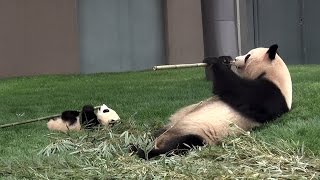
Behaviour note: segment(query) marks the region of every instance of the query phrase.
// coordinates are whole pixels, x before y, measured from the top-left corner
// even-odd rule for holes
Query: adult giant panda
[[[221,60],[217,58],[207,58],[206,61],[210,64],[212,73],[213,85],[213,91],[216,96],[201,102],[182,108],[172,115],[169,123],[155,140],[154,148],[150,152],[146,153],[137,146],[132,146],[131,150],[135,152],[141,158],[148,159],[161,154],[176,154],[186,152],[193,146],[200,146],[206,144],[216,144],[224,137],[230,134],[238,134],[241,132],[250,130],[267,122],[274,120],[291,109],[292,99],[292,86],[290,74],[285,64],[281,58],[277,53],[278,46],[275,44],[268,48],[259,48],[253,49],[246,54],[235,58],[230,67]],[[230,128],[232,124],[240,128]]]
[[[79,131],[82,127],[86,129],[91,129],[98,125],[100,123],[99,122],[96,115],[94,111],[94,107],[91,105],[84,105],[81,112],[77,111],[69,110],[62,112],[61,116],[56,118],[50,119],[47,124],[48,129],[53,130],[65,132],[70,131]]]

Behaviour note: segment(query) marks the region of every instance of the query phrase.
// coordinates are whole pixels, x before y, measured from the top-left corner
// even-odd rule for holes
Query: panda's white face
[[[291,77],[288,69],[286,65],[282,59],[277,53],[278,45],[273,45],[268,48],[257,48],[253,49],[246,54],[245,55],[236,57],[235,60],[231,64],[231,70],[235,72],[238,75],[243,78],[250,79],[255,79],[260,77],[264,77],[264,78],[269,80],[275,84],[281,91],[285,98],[289,109],[291,109],[292,99],[292,86]]]
[[[232,64],[231,69],[238,75],[244,78],[253,79],[254,79],[260,76],[260,75],[271,67],[272,67],[272,63],[274,60],[269,59],[267,54],[268,48],[255,48],[250,51],[246,54],[241,56],[236,57],[234,62]]]
[[[102,125],[112,125],[116,123],[120,120],[120,118],[116,112],[112,109],[108,107],[104,104],[98,109],[97,116],[97,117],[99,121]]]

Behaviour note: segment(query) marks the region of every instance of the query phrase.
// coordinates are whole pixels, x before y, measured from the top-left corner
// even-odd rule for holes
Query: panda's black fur
[[[86,129],[91,129],[98,126],[100,123],[97,118],[97,116],[95,112],[94,107],[91,105],[86,105],[82,108],[81,117],[81,122],[82,126]]]
[[[100,124],[94,111],[94,107],[91,105],[84,105],[81,112],[72,110],[68,110],[63,112],[62,111],[61,118],[64,122],[67,122],[70,126],[73,125],[77,122],[77,118],[81,115],[80,122],[81,126],[86,129],[91,129],[99,125]]]
[[[64,122],[68,122],[70,126],[71,125],[74,125],[77,121],[77,117],[78,117],[80,113],[79,111],[68,110],[63,112],[62,111],[61,118]]]
[[[224,127],[230,125],[229,121],[206,119],[198,113],[205,112],[204,116],[216,117],[220,117],[226,114],[230,117],[235,124],[243,125],[245,131],[264,123],[274,120],[278,117],[287,112],[291,107],[292,95],[291,78],[286,66],[277,54],[278,45],[272,45],[266,51],[266,48],[257,48],[258,53],[266,53],[258,57],[264,65],[275,65],[279,70],[273,71],[267,68],[267,72],[259,70],[257,74],[254,70],[251,74],[249,78],[243,77],[231,70],[230,62],[232,58],[227,56],[215,57],[209,57],[204,60],[209,66],[213,82],[213,92],[218,98],[212,100],[210,99],[200,103],[188,106],[172,115],[178,118],[172,117],[171,122],[163,129],[161,134],[156,139],[154,148],[150,152],[146,153],[137,146],[132,145],[130,150],[134,152],[141,158],[148,159],[163,154],[169,155],[173,153],[178,154],[186,152],[193,146],[201,146],[205,144],[212,144],[216,143],[222,138],[228,134]],[[252,54],[249,53],[242,58],[243,63],[251,63],[251,58]],[[219,115],[213,115],[204,110],[207,106],[209,110],[213,110]],[[184,120],[183,116],[192,116]],[[282,78],[276,75],[282,75],[287,77]],[[189,115],[195,112],[197,116]],[[277,62],[273,63],[275,57]],[[240,72],[242,67],[238,66]],[[179,127],[175,127],[178,123]],[[223,131],[219,131],[222,127]],[[249,64],[243,67],[249,66]]]
[[[213,93],[217,95],[221,100],[229,105],[237,111],[246,116],[253,119],[258,122],[263,123],[273,120],[283,114],[289,111],[285,99],[280,90],[275,84],[267,79],[263,78],[265,72],[261,73],[257,78],[253,80],[241,78],[228,68],[220,62],[217,57],[215,61],[212,65],[213,79]],[[276,55],[272,55],[273,58]],[[264,102],[263,104],[260,102]]]
[[[60,117],[54,118],[55,119],[50,119],[48,123],[47,124],[49,129],[54,130],[63,131],[65,132],[69,130],[73,130],[88,129],[92,129],[99,125],[100,124],[95,113],[94,108],[92,105],[84,105],[81,111],[67,110],[62,112]]]

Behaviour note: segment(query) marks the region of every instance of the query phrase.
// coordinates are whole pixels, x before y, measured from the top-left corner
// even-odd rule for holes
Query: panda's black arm
[[[239,112],[249,117],[254,119],[259,122],[264,122],[272,120],[276,118],[282,114],[288,111],[288,109],[284,98],[281,92],[277,86],[273,83],[262,76],[252,80],[244,79],[235,74],[231,69],[229,69],[224,65],[220,63],[217,63],[212,66],[213,76],[213,89],[214,93],[220,97],[224,102],[228,104]]]
[[[254,103],[258,100],[264,99],[269,92],[273,92],[274,90],[273,84],[269,81],[263,78],[262,78],[265,73],[262,73],[261,77],[260,76],[256,79],[246,79],[242,78],[236,74],[229,68],[224,64],[222,64],[220,60],[212,66],[213,76],[213,93],[217,95],[222,98],[227,98],[233,101],[241,101],[241,103]],[[254,100],[247,101],[250,99],[250,97],[255,97]]]
[[[211,68],[213,77],[212,76],[213,82],[213,93],[219,96],[230,95],[230,96],[237,95],[240,89],[238,88],[242,88],[244,83],[244,79],[243,79],[237,75],[229,68],[226,65],[219,61],[215,61],[217,62],[213,63]]]

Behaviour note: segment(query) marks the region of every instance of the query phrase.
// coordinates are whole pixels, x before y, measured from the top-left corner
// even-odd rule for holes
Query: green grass
[[[16,122],[58,113],[67,109],[80,109],[82,105],[87,104],[100,105],[104,103],[112,107],[120,115],[122,122],[114,131],[115,136],[127,129],[137,137],[147,132],[151,132],[167,122],[168,117],[179,108],[204,99],[211,96],[211,83],[204,80],[204,73],[202,67],[189,69],[119,73],[87,75],[62,75],[13,78],[0,80],[0,124]],[[85,152],[80,155],[66,155],[70,150],[60,150],[63,152],[47,157],[37,154],[52,142],[56,142],[63,138],[71,139],[72,143],[83,143],[81,138],[88,133],[72,133],[68,136],[61,134],[50,134],[46,127],[46,121],[0,129],[0,175],[22,178],[22,177],[31,178],[36,175],[40,178],[50,177],[65,178],[66,176],[55,176],[53,172],[57,171],[70,177],[79,178],[74,174],[89,173],[82,174],[82,178],[103,177],[115,177],[114,170],[121,177],[141,178],[146,177],[166,177],[189,178],[213,177],[218,176],[224,178],[239,177],[241,176],[223,176],[222,172],[240,174],[232,162],[228,168],[227,161],[212,161],[217,157],[221,157],[223,153],[229,153],[228,149],[220,147],[207,147],[202,151],[183,157],[166,158],[151,162],[145,162],[130,156],[126,152],[125,143],[122,137],[115,140],[114,144],[120,146],[115,150],[124,151],[120,155],[112,151],[112,157],[98,158]],[[296,147],[298,155],[304,147],[306,158],[311,157],[313,151],[317,160],[320,155],[320,80],[320,66],[289,66],[293,83],[293,108],[291,112],[283,116],[276,121],[255,130],[252,134],[258,139],[269,144],[272,149],[285,139],[286,148]],[[86,170],[81,165],[91,162],[97,162],[92,170]],[[193,162],[204,167],[196,169],[188,164]],[[320,171],[319,161],[316,161],[315,171]],[[90,144],[87,148],[94,148],[98,144]],[[275,153],[275,157],[284,156],[280,153]],[[199,172],[204,176],[196,176]],[[127,165],[133,168],[123,168]],[[252,151],[241,147],[245,151]],[[212,169],[220,170],[220,174],[216,171]],[[150,167],[157,168],[151,171]],[[136,167],[140,170],[132,170]]]

